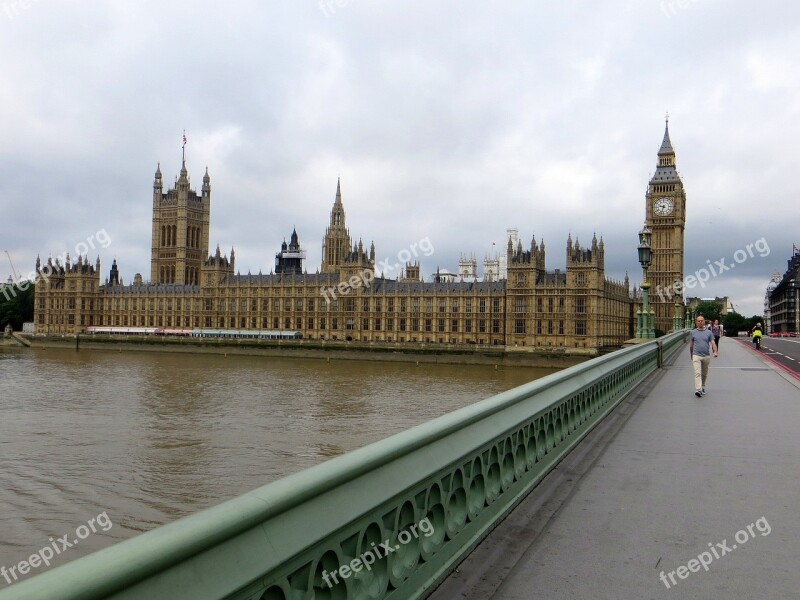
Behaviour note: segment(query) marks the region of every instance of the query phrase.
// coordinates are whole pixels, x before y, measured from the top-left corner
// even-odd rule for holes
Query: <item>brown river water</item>
[[[65,534],[73,544],[51,560],[56,566],[251,490],[289,474],[550,373],[555,369],[461,365],[449,365],[238,356],[85,350],[31,350],[0,348],[0,568],[18,564]],[[46,570],[43,565],[21,579]],[[9,583],[0,576],[0,591]]]

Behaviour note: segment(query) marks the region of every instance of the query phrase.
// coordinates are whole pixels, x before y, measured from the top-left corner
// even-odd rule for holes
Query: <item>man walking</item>
[[[712,331],[705,327],[705,320],[703,316],[696,317],[696,328],[691,331],[690,354],[694,369],[694,376],[695,396],[700,397],[706,393],[705,386],[707,378],[710,361],[710,355],[712,351],[715,358],[719,355]]]

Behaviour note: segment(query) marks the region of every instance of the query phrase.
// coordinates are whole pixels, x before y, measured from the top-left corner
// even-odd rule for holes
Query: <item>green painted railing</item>
[[[576,444],[639,383],[687,341],[687,330],[599,357],[448,414],[404,432],[277,481],[249,493],[1,590],[0,600],[57,598],[61,600],[126,599],[163,599],[308,600],[312,598],[349,599],[400,599],[425,597]],[[354,571],[348,578],[328,576],[347,564]],[[353,560],[368,553],[375,559],[368,569]]]

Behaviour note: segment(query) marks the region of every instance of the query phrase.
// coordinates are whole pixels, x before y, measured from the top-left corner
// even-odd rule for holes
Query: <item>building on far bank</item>
[[[686,306],[694,311],[700,303],[709,302],[719,304],[721,308],[720,311],[721,316],[727,315],[729,312],[733,312],[734,308],[730,298],[726,296],[722,297],[713,297],[707,297],[703,298],[699,297],[686,297]]]
[[[199,195],[192,189],[184,160],[174,188],[164,192],[160,167],[156,171],[153,187],[152,257],[149,282],[137,273],[124,284],[116,259],[105,281],[101,279],[99,259],[92,265],[85,256],[76,260],[36,262],[35,325],[39,334],[77,334],[92,326],[200,329],[204,328],[297,331],[307,340],[408,343],[483,344],[588,355],[619,346],[634,335],[635,296],[628,278],[618,282],[605,278],[605,243],[595,235],[587,247],[567,236],[564,269],[547,270],[545,243],[532,238],[529,248],[524,248],[517,230],[510,230],[503,263],[493,257],[482,281],[478,281],[475,256],[462,256],[457,275],[440,271],[431,283],[422,280],[419,263],[407,263],[397,280],[376,273],[376,250],[349,236],[339,181],[323,241],[321,266],[310,274],[303,265],[306,257],[295,229],[276,255],[275,272],[242,274],[236,271],[234,251],[208,253],[212,182],[206,169]],[[646,214],[653,233],[654,258],[651,281],[665,285],[682,279],[683,231],[685,220],[685,193],[676,171],[667,129],[659,153],[659,168],[648,185]],[[656,311],[664,331],[671,330],[674,298],[668,304],[668,313]]]
[[[800,333],[800,248],[793,244],[792,254],[787,263],[787,270],[769,295],[769,306],[771,322],[771,331],[779,333]]]
[[[764,299],[764,322],[765,328],[763,333],[767,334],[773,333],[770,303],[770,298],[773,291],[781,281],[782,277],[780,273],[776,271],[767,286]]]

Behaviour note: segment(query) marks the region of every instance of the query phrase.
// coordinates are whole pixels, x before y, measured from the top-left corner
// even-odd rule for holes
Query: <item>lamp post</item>
[[[645,339],[650,339],[655,337],[653,322],[654,315],[650,308],[649,301],[649,294],[650,284],[647,280],[647,272],[652,260],[652,232],[646,225],[639,233],[638,258],[643,270],[642,297],[642,305],[640,321],[641,325],[637,332],[637,337]]]
[[[682,304],[676,300],[673,322],[673,331],[679,331],[682,327],[683,323],[683,315]]]

